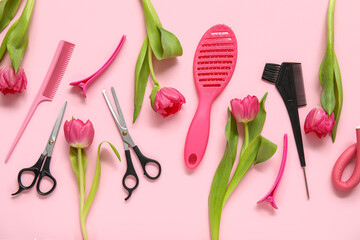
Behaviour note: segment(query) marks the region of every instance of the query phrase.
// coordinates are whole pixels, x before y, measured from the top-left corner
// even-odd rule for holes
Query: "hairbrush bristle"
[[[296,95],[298,107],[304,106],[308,103],[306,103],[306,98],[304,84],[303,79],[302,68],[301,63],[297,63],[292,65],[294,78],[295,87],[296,91]]]
[[[273,83],[276,83],[278,79],[279,74],[281,67],[281,65],[269,63],[266,63],[263,73],[262,78],[263,79]]]
[[[53,59],[53,61],[56,61],[51,64],[55,66],[52,68],[52,72],[50,74],[50,78],[45,89],[44,90],[43,95],[48,98],[53,99],[56,93],[60,83],[62,79],[75,46],[74,44],[64,41],[63,42],[60,53],[56,59]]]

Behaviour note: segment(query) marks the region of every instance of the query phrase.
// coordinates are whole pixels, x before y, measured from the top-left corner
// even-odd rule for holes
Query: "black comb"
[[[293,63],[285,62],[280,65],[269,63],[266,64],[263,72],[262,79],[274,83],[280,94],[285,104],[290,118],[298,152],[300,163],[303,170],[305,180],[307,195],[309,200],[309,194],[305,170],[305,166],[306,166],[302,140],[300,124],[298,111],[298,107],[306,105],[306,99],[304,87],[301,63]]]

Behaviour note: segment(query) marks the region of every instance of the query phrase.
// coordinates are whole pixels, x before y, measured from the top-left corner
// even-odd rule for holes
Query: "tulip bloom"
[[[27,83],[27,79],[24,71],[21,67],[16,74],[12,66],[8,67],[2,68],[0,71],[0,91],[5,95],[9,93],[12,94],[17,93],[21,93],[22,89],[26,89]]]
[[[335,124],[334,116],[334,112],[329,116],[325,111],[324,109],[320,107],[315,107],[317,108],[312,109],[307,116],[305,121],[304,128],[306,134],[313,132],[320,138],[324,137],[332,132],[333,128]]]
[[[247,97],[246,97],[242,100],[236,98],[231,100],[230,104],[231,106],[231,111],[233,115],[237,122],[247,123],[248,122],[252,121],[256,116],[259,110],[259,101],[257,97],[248,95]]]
[[[86,157],[85,153],[84,148],[88,147],[92,142],[94,137],[94,129],[92,124],[89,120],[85,123],[78,119],[74,119],[65,122],[64,127],[64,132],[65,138],[71,147],[70,150],[70,156],[73,155],[73,158],[70,157],[74,171],[77,177],[79,189],[80,203],[80,222],[83,238],[84,240],[88,239],[85,222],[87,213],[84,208],[85,200],[85,181],[86,161]]]
[[[94,129],[92,123],[88,120],[85,124],[82,120],[78,119],[73,119],[65,122],[64,127],[64,131],[66,140],[69,144],[71,146],[77,148],[85,148],[89,146],[92,142],[94,137]]]
[[[182,104],[186,103],[185,97],[177,90],[173,88],[169,87],[165,87],[155,91],[156,95],[153,102],[153,109],[158,113],[164,117],[164,118],[181,110]]]

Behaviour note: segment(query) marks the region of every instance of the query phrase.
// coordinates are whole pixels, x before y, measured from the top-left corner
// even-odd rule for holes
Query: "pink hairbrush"
[[[352,189],[356,187],[360,182],[360,127],[356,127],[356,135],[357,143],[354,143],[343,152],[336,162],[333,168],[332,175],[332,182],[334,186],[338,189],[343,191],[347,191]],[[352,175],[347,181],[343,181],[341,180],[343,172],[348,163],[352,160],[356,155],[356,165],[354,171]]]
[[[73,51],[75,45],[71,43],[64,41],[60,41],[50,66],[44,80],[30,109],[21,127],[6,157],[5,162],[6,163],[14,149],[22,134],[30,120],[37,107],[41,102],[46,101],[52,101],[64,74]]]
[[[112,62],[115,58],[119,52],[126,38],[126,35],[123,35],[118,45],[113,53],[103,66],[97,71],[88,77],[82,80],[70,83],[71,86],[79,86],[83,91],[84,96],[86,99],[86,91],[90,84],[98,78],[107,68]]]
[[[188,168],[192,169],[196,168],[202,159],[206,149],[209,135],[210,125],[210,114],[212,103],[216,97],[220,94],[227,85],[233,74],[236,65],[237,55],[237,41],[234,33],[227,25],[215,25],[208,30],[203,36],[198,45],[195,53],[193,67],[193,75],[199,98],[199,103],[195,114],[188,131],[186,139],[184,152],[185,158],[185,163]]]
[[[275,202],[275,198],[274,197],[283,174],[286,162],[287,154],[287,145],[288,143],[287,134],[284,135],[284,140],[283,153],[281,165],[279,170],[277,178],[273,186],[266,196],[256,203],[258,204],[264,201],[266,201],[270,203],[275,209],[279,209],[278,208]]]

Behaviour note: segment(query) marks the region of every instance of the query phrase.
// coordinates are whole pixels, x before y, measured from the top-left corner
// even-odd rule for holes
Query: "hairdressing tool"
[[[208,30],[202,37],[197,47],[194,58],[193,69],[193,75],[199,98],[199,103],[195,114],[188,131],[185,144],[184,154],[186,166],[191,169],[196,168],[202,159],[206,149],[209,135],[210,125],[210,114],[212,103],[216,97],[220,94],[227,85],[231,78],[235,69],[237,57],[237,41],[234,32],[227,25],[215,25]]]
[[[44,151],[41,155],[38,161],[31,167],[27,168],[23,168],[18,174],[18,178],[19,190],[11,195],[16,195],[20,193],[24,190],[29,189],[33,187],[38,177],[37,186],[37,191],[40,195],[45,196],[51,193],[55,189],[56,185],[56,179],[51,175],[50,170],[50,162],[52,155],[53,150],[62,121],[65,111],[68,102],[65,102],[56,121]],[[46,192],[41,191],[40,186],[41,186],[41,182],[44,177],[49,178],[53,183],[51,189]],[[32,172],[34,175],[33,181],[30,185],[26,186],[22,183],[22,176],[24,172]]]
[[[110,102],[105,90],[103,90],[103,94],[117,126],[120,132],[123,141],[125,152],[127,165],[127,169],[122,181],[124,187],[128,192],[128,196],[124,199],[127,200],[130,198],[133,191],[137,188],[139,181],[138,177],[133,166],[133,165],[130,153],[129,146],[130,145],[136,154],[141,164],[145,176],[150,179],[153,180],[157,179],[161,173],[161,167],[158,161],[153,160],[148,158],[141,153],[137,145],[133,141],[130,135],[126,125],[125,119],[122,113],[114,88],[112,87],[111,89],[117,111],[114,108]],[[156,176],[146,170],[147,165],[152,165],[156,166],[157,170],[158,170]],[[135,180],[135,185],[132,187],[127,186],[126,181],[128,177],[133,177]]]
[[[5,159],[5,164],[9,159],[9,158],[21,136],[37,107],[41,102],[46,101],[52,101],[55,95],[64,73],[66,69],[75,45],[71,43],[62,40],[59,43],[56,51],[44,80],[24,121]]]
[[[293,63],[285,62],[280,65],[276,64],[271,64],[267,63],[263,72],[262,79],[266,80],[272,83],[274,83],[280,94],[285,104],[290,118],[298,153],[301,166],[302,167],[305,181],[307,196],[309,200],[309,193],[305,169],[306,164],[305,161],[302,138],[298,111],[298,107],[306,105],[306,99],[304,87],[301,63]]]
[[[90,84],[98,78],[107,68],[112,62],[115,58],[119,52],[126,38],[126,35],[123,35],[120,41],[120,42],[111,56],[107,61],[100,69],[90,76],[82,80],[70,83],[71,86],[78,86],[81,88],[82,88],[85,99],[86,97],[86,91]]]
[[[281,179],[284,171],[286,162],[287,154],[287,149],[288,141],[287,134],[284,135],[284,140],[283,153],[281,165],[279,170],[278,175],[275,181],[273,186],[266,196],[256,203],[258,204],[264,201],[270,202],[270,203],[275,209],[279,209],[278,208],[275,202],[275,194],[279,185]]]
[[[348,147],[340,156],[336,162],[333,168],[332,175],[332,182],[334,186],[338,189],[343,191],[347,191],[352,189],[356,187],[360,182],[360,131],[360,127],[356,127],[356,138],[357,142]],[[348,163],[355,157],[356,154],[356,163],[354,171],[352,175],[347,181],[343,181],[341,180],[343,172]]]

